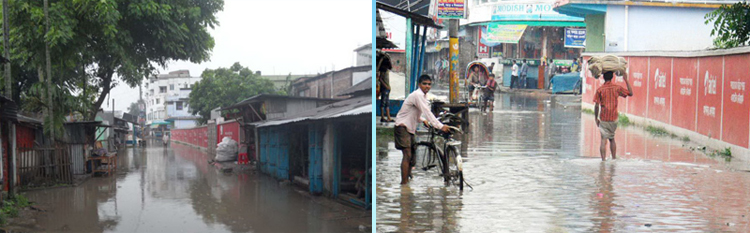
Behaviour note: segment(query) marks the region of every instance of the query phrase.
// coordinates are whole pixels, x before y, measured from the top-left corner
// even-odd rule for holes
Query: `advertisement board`
[[[487,27],[484,34],[484,38],[487,43],[518,43],[528,25],[505,25],[490,23]]]
[[[671,92],[672,84],[672,58],[658,57],[650,57],[649,74],[649,80],[648,115],[649,118],[666,123],[670,123]]]
[[[465,9],[466,4],[464,0],[437,0],[437,18],[442,19],[461,19],[465,18]]]
[[[698,96],[697,109],[697,132],[712,138],[721,139],[721,113],[722,115],[721,105],[723,89],[723,75],[723,57],[719,56],[711,57],[699,58],[698,80],[697,91]]]
[[[724,56],[724,69],[723,90],[722,140],[738,146],[748,147],[748,134],[750,131],[750,104],[748,103],[747,92],[750,86],[748,86],[750,79],[750,55],[747,54]]]
[[[696,112],[698,76],[698,58],[674,58],[673,73],[673,82],[671,91],[672,93],[672,109],[671,124],[689,130],[696,131]]]

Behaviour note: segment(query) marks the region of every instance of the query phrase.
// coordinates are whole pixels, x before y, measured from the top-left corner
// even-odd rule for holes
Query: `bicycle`
[[[440,172],[443,177],[445,182],[449,184],[452,183],[458,185],[460,190],[463,190],[463,185],[466,183],[463,176],[462,158],[457,147],[461,145],[461,141],[456,140],[452,137],[455,133],[462,134],[462,131],[454,125],[460,125],[462,120],[461,118],[451,113],[443,112],[438,118],[442,123],[446,124],[450,128],[449,132],[443,132],[433,127],[428,127],[430,137],[428,141],[420,141],[415,144],[413,160],[415,160],[419,155],[422,159],[422,170],[426,171],[438,166],[440,167]],[[437,146],[442,144],[442,148]]]

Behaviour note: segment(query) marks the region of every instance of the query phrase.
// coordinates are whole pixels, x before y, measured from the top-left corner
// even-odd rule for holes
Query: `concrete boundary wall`
[[[208,143],[208,130],[207,126],[202,126],[186,129],[175,129],[171,130],[171,140],[174,141],[179,142],[204,149],[207,149]]]
[[[628,76],[635,96],[619,101],[618,108],[621,114],[625,114],[637,124],[662,127],[681,136],[688,136],[693,141],[714,149],[732,148],[733,157],[746,161],[750,161],[750,103],[749,95],[750,86],[750,47],[721,50],[662,52],[585,53],[584,54],[583,70],[588,68],[587,60],[592,56],[611,55],[622,56],[628,60]],[[596,90],[604,83],[603,79],[594,79],[590,72],[586,72],[583,88],[582,100],[584,108],[594,108],[593,98]],[[615,84],[625,86],[622,76],[614,79]]]

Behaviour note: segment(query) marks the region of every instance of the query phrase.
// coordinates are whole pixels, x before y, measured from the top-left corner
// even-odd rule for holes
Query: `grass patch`
[[[689,137],[687,136],[685,136],[680,139],[684,142],[690,142],[691,141]]]
[[[619,114],[618,117],[618,124],[622,126],[627,126],[632,124],[632,123],[627,116],[623,114]]]
[[[380,140],[393,141],[394,137],[394,128],[392,127],[387,127],[385,128],[377,128],[376,131],[376,140]]]
[[[31,205],[28,199],[24,196],[19,194],[12,198],[4,201],[2,206],[0,209],[0,225],[4,225],[7,223],[7,219],[17,217],[19,213],[19,210],[27,207]]]
[[[583,108],[581,111],[584,113],[585,113],[589,114],[594,115],[594,111],[590,109]]]
[[[665,128],[652,126],[647,126],[645,129],[646,131],[655,136],[668,136],[671,134]]]

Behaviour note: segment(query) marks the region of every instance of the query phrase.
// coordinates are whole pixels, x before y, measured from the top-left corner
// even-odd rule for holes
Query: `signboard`
[[[484,58],[490,57],[489,56],[489,46],[485,45],[487,44],[482,43],[483,33],[481,32],[485,30],[477,30],[478,34],[478,38],[480,38],[480,39],[476,41],[478,42],[477,49],[477,57]]]
[[[559,13],[553,10],[555,4],[499,4],[494,8],[491,20],[539,20],[544,21],[548,20],[563,21],[577,21],[582,22],[585,20],[580,17],[574,17]]]
[[[511,43],[515,44],[519,41],[528,25],[509,25],[493,24],[489,24],[484,35],[485,41],[488,43]]]
[[[438,9],[437,14],[437,18],[442,19],[461,19],[465,18],[465,0],[437,0]]]
[[[565,28],[565,36],[564,47],[571,48],[585,48],[586,33],[586,29],[582,28]]]

